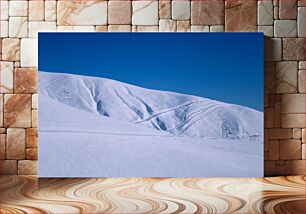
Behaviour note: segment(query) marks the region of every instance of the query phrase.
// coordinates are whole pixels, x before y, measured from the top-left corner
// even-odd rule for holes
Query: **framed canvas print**
[[[263,89],[263,33],[39,33],[39,177],[259,177],[263,176]]]

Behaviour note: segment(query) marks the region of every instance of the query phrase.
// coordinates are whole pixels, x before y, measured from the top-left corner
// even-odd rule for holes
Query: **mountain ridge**
[[[196,137],[216,137],[245,139],[253,141],[263,134],[262,126],[263,120],[263,113],[247,107],[217,101],[190,95],[181,94],[172,92],[147,89],[110,79],[70,74],[43,72],[39,70],[39,96],[45,96],[64,104],[85,111],[105,117],[113,118],[134,124],[142,125],[153,129],[177,135],[184,135]]]

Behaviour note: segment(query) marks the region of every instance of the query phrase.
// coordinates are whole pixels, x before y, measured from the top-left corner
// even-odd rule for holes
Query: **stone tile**
[[[157,32],[159,31],[159,27],[157,26],[137,26],[137,32]]]
[[[27,16],[28,14],[28,1],[24,1],[22,0],[20,1],[9,1],[9,16]]]
[[[177,21],[177,32],[190,32],[190,22],[188,21]]]
[[[269,139],[291,139],[292,137],[292,129],[284,129],[280,128],[277,128],[273,129],[269,129]]]
[[[185,1],[176,0],[172,1],[172,19],[177,20],[189,20],[190,18],[190,1]]]
[[[269,143],[269,160],[279,160],[279,140],[270,140]]]
[[[94,26],[57,26],[57,31],[60,32],[94,32],[95,30]]]
[[[274,23],[274,36],[277,37],[296,37],[297,35],[297,24],[296,20],[275,20]]]
[[[0,21],[0,36],[1,38],[5,38],[9,36],[8,29],[9,29],[8,26],[8,21]]]
[[[95,29],[96,32],[107,32],[108,30],[108,26],[106,25],[102,26],[96,26]]]
[[[299,69],[304,69],[305,71],[306,67],[306,61],[300,61],[299,64]]]
[[[212,25],[214,26],[210,26],[210,32],[224,32],[224,26],[222,25]]]
[[[9,37],[12,37],[23,38],[27,37],[28,33],[28,21],[27,17],[10,17],[9,20]]]
[[[301,93],[305,93],[305,70],[299,70],[298,73],[298,92]]]
[[[224,24],[224,2],[219,0],[201,1],[193,0],[191,3],[191,24],[194,25],[220,25]]]
[[[290,161],[286,161],[286,175],[304,175],[305,173],[305,168],[306,164],[305,166],[306,161],[304,160],[294,160]]]
[[[269,142],[268,140],[264,140],[264,152],[268,152],[269,150],[269,146],[268,148],[269,144],[268,146]],[[268,158],[267,159],[268,161]]]
[[[30,39],[26,38],[28,39],[21,39],[21,67],[36,67],[38,64],[38,42],[36,38]]]
[[[3,105],[3,94],[0,94],[0,127],[3,127],[3,114],[4,110]]]
[[[38,149],[36,148],[29,148],[27,149],[26,150],[26,159],[29,160],[38,160]]]
[[[13,62],[7,62],[1,61],[0,64],[1,75],[0,78],[0,93],[12,93],[13,91],[13,73],[14,67]]]
[[[159,22],[159,32],[176,32],[177,28],[177,26],[176,21],[175,21],[171,19],[160,19]]]
[[[300,128],[294,128],[293,131],[293,138],[296,139],[301,139],[302,137],[302,129]]]
[[[6,134],[0,134],[0,159],[3,160],[5,159],[6,148],[5,150],[6,144],[5,146],[6,142],[5,144],[6,140]]]
[[[283,41],[283,60],[304,60],[304,53],[305,47],[304,38],[284,38]]]
[[[26,147],[29,148],[38,148],[38,132],[37,128],[29,128],[27,129],[26,130]]]
[[[280,143],[280,159],[283,160],[297,160],[301,159],[301,140],[293,139],[289,139],[291,140],[280,140],[279,145]]]
[[[285,166],[285,161],[283,160],[279,160],[276,162],[276,166],[277,165]]]
[[[38,110],[32,110],[32,126],[33,128],[37,128],[38,126]]]
[[[304,7],[299,7],[298,10],[297,26],[298,32],[298,37],[305,37],[305,10],[306,8]]]
[[[273,26],[258,26],[258,30],[256,31],[261,32],[263,32],[265,36],[269,37],[273,37],[274,30]]]
[[[7,127],[22,127],[26,128],[27,127],[31,127],[31,94],[5,94],[4,97],[4,126]]]
[[[306,113],[305,104],[305,94],[284,94],[282,98],[282,113]]]
[[[57,29],[56,22],[37,21],[36,21],[30,21],[29,24],[29,37],[33,37],[37,38],[38,36],[38,32],[55,32]]]
[[[32,109],[38,109],[38,94],[32,94]]]
[[[239,31],[256,32],[257,30],[257,16],[253,14],[257,14],[257,1],[255,0],[250,0],[246,1],[242,0],[228,0],[226,1],[225,12],[225,30],[228,31]]]
[[[282,127],[287,128],[304,128],[305,126],[305,114],[283,114],[282,119]]]
[[[207,25],[201,26],[197,25],[195,26],[191,26],[191,32],[209,32],[209,26]]]
[[[29,20],[34,21],[40,21],[44,20],[45,16],[44,12],[45,10],[45,3],[44,1],[36,0],[34,1],[29,1]]]
[[[56,21],[56,6],[57,2],[54,0],[47,0],[49,1],[45,1],[45,20],[48,21]]]
[[[0,171],[0,175],[17,175],[17,161],[15,160],[0,160],[0,166],[1,170]]]
[[[265,62],[264,65],[264,93],[275,93],[275,63],[273,62]]]
[[[14,78],[14,89],[15,93],[37,93],[38,79],[38,72],[36,68],[17,68],[15,69]]]
[[[264,176],[275,176],[276,172],[276,161],[264,161]]]
[[[298,0],[298,6],[301,7],[305,7],[306,5],[305,1],[303,0]]]
[[[274,127],[276,128],[280,128],[281,126],[282,121],[281,106],[281,101],[277,101],[275,104],[274,111]]]
[[[108,6],[108,23],[111,24],[131,24],[131,1],[109,1]]]
[[[279,18],[282,19],[296,19],[297,17],[297,1],[295,0],[279,0]]]
[[[269,139],[269,129],[265,128],[264,129],[264,142],[267,142]]]
[[[265,93],[264,96],[264,106],[265,108],[268,107],[268,94]]]
[[[34,160],[21,160],[23,161],[18,161],[18,175],[37,175],[38,173],[38,161]]]
[[[306,130],[304,127],[302,130],[302,143],[306,143]]]
[[[131,32],[131,25],[108,25],[108,32]]]
[[[132,19],[132,24],[135,25],[158,25],[158,1],[153,1],[133,1],[132,6],[133,10]]]
[[[107,2],[105,1],[87,0],[89,1],[73,1],[59,0],[57,4],[57,25],[71,25],[107,25]]]
[[[264,151],[264,161],[270,160],[269,159],[269,152],[268,151]]]
[[[7,131],[6,151],[6,155],[7,159],[15,159],[19,160],[21,159],[25,159],[25,150],[26,146],[25,142],[26,138],[25,129],[17,128],[8,128]]]
[[[273,128],[274,126],[274,109],[272,108],[268,108],[265,113],[267,113],[263,116],[265,116],[265,127],[268,128]]]
[[[8,61],[16,61],[20,60],[20,39],[14,38],[6,38],[2,40],[2,59]]]
[[[216,0],[213,0],[209,1],[192,1],[191,4],[191,24],[194,25],[219,25],[224,24],[224,2],[222,1]]]
[[[272,0],[260,0],[262,1],[258,1],[257,17],[257,21],[258,25],[273,25],[273,4]]]
[[[276,167],[275,171],[276,175],[275,173],[276,176],[281,176],[285,175],[285,165],[279,165],[277,164],[278,160],[276,163]]]
[[[287,61],[289,62],[277,62],[276,65],[276,93],[296,93],[297,91],[297,73],[298,75],[297,66],[297,62]]]
[[[171,1],[169,0],[165,0],[167,1],[161,0],[163,1],[159,1],[159,18],[162,19],[170,19],[171,17]]]
[[[0,134],[6,134],[6,128],[0,128]]]
[[[2,1],[2,0],[0,2],[0,20],[8,20],[9,16],[9,2],[5,0]]]
[[[279,18],[279,7],[274,7],[273,13],[275,14],[273,16],[274,20],[278,20]]]
[[[274,97],[275,95],[275,101],[281,101],[282,97],[282,95],[280,94],[273,94]]]
[[[280,38],[267,38],[267,36],[264,40],[264,53],[265,61],[281,61],[282,59],[282,42]]]

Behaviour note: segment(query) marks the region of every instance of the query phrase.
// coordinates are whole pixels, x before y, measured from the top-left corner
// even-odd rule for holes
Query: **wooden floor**
[[[38,179],[32,176],[4,176],[0,178],[1,191],[0,195],[1,201],[1,213],[50,213],[142,213],[146,212],[155,213],[159,212],[170,213],[178,212],[185,213],[273,213],[279,214],[292,213],[294,214],[305,213],[305,177],[301,176],[267,178],[263,179],[246,178],[230,179],[232,178],[186,179],[177,179],[171,178],[167,179],[153,178],[118,178],[64,179]]]

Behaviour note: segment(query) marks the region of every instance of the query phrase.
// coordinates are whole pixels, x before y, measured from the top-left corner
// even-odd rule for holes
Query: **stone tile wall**
[[[133,0],[111,0],[107,1],[99,0],[29,0],[0,0],[1,15],[0,30],[0,55],[1,61],[0,72],[0,173],[5,174],[37,174],[37,160],[38,142],[37,129],[38,125],[37,116],[37,32],[49,31],[114,32],[231,32],[262,32],[266,35],[265,44],[265,172],[267,176],[280,175],[305,174],[305,150],[306,140],[305,117],[305,45],[304,41],[305,33],[305,1],[289,0],[174,0]]]

